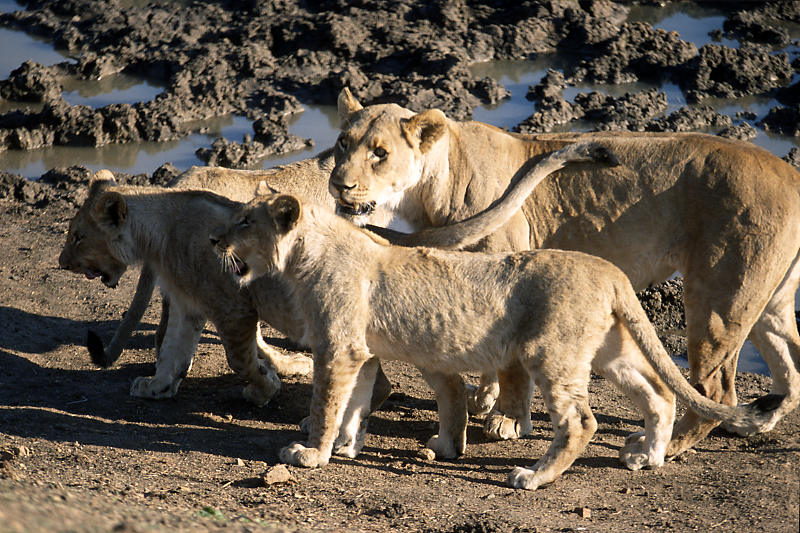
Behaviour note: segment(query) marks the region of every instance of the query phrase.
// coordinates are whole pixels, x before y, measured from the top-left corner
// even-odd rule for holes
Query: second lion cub
[[[305,339],[315,352],[310,434],[306,443],[294,443],[279,452],[282,462],[313,468],[327,464],[361,365],[373,357],[407,361],[417,366],[435,391],[440,415],[439,433],[427,443],[439,456],[452,457],[464,451],[466,440],[466,400],[459,372],[497,370],[519,360],[539,387],[556,433],[548,451],[531,469],[515,468],[507,479],[512,487],[534,489],[557,478],[584,449],[598,426],[589,407],[587,389],[592,369],[606,377],[623,390],[644,414],[646,431],[629,436],[619,456],[630,469],[662,466],[674,419],[674,392],[704,417],[755,426],[769,406],[724,407],[700,395],[684,379],[661,345],[626,276],[608,261],[578,252],[545,250],[506,254],[481,254],[395,246],[337,216],[290,195],[267,194],[243,206],[231,225],[210,237],[228,267],[243,285],[268,272],[281,276],[291,285],[298,312],[306,324]]]

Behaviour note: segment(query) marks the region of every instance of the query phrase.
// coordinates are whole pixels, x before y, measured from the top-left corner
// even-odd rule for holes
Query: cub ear
[[[273,200],[269,205],[269,214],[273,219],[279,231],[287,232],[294,228],[298,223],[302,214],[302,210],[300,202],[296,197],[289,195],[282,195]]]
[[[337,103],[340,125],[340,129],[344,129],[354,113],[360,111],[363,107],[352,94],[346,86],[339,94]]]
[[[89,187],[89,195],[91,196],[98,193],[108,187],[117,185],[114,175],[109,170],[103,169],[97,172],[91,177]]]
[[[274,194],[279,194],[279,192],[267,184],[266,180],[260,180],[256,188],[255,195],[258,196],[264,196]]]
[[[400,124],[404,135],[408,143],[413,147],[418,147],[421,153],[427,153],[433,146],[445,133],[447,126],[447,119],[443,112],[437,109],[432,109],[416,115],[408,119],[401,119]]]
[[[125,200],[118,192],[105,192],[96,202],[92,214],[94,220],[102,227],[107,230],[119,230],[125,220],[127,213],[127,205]]]

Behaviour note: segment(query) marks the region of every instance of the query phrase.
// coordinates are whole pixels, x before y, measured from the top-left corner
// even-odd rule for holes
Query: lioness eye
[[[249,226],[249,222],[246,216],[238,222],[238,226],[242,228],[245,228]]]
[[[380,147],[378,147],[373,150],[373,152],[376,156],[380,158],[384,158],[387,154],[387,152],[384,148]]]
[[[344,151],[347,147],[347,143],[346,139],[342,136],[340,136],[337,141],[337,145],[340,149]]]

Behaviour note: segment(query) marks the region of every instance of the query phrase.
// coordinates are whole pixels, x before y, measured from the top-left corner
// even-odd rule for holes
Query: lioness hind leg
[[[435,452],[437,458],[444,459],[453,459],[463,454],[466,447],[467,401],[463,379],[457,374],[448,374],[422,369],[420,370],[425,380],[435,392],[439,417],[439,432],[428,440],[426,446]]]
[[[568,468],[585,448],[597,429],[597,423],[591,411],[588,401],[588,393],[589,371],[587,367],[586,371],[578,369],[570,376],[552,376],[541,375],[537,376],[537,382],[554,426],[554,438],[545,455],[530,469],[517,467],[508,475],[507,484],[512,487],[533,490],[545,484],[552,482]]]
[[[667,446],[670,440],[675,416],[675,401],[674,394],[663,382],[643,354],[624,326],[618,323],[610,329],[603,345],[597,353],[593,362],[593,369],[610,380],[626,394],[644,415],[645,431],[629,435],[620,451],[620,459],[630,470],[638,470],[645,467],[654,468],[663,465]]]
[[[309,374],[313,368],[313,362],[311,358],[305,355],[298,353],[289,355],[285,355],[279,352],[267,344],[263,339],[259,324],[257,328],[256,340],[259,348],[259,358],[268,360],[275,369],[279,376],[286,377],[304,375]]]
[[[795,305],[795,298],[800,282],[800,256],[795,261],[788,274],[775,292],[751,331],[749,337],[768,365],[772,379],[771,395],[781,402],[768,421],[758,428],[742,428],[724,424],[726,430],[744,435],[771,430],[780,419],[797,407],[800,402],[800,343],[794,309]]]
[[[151,377],[140,377],[135,379],[129,392],[133,396],[154,399],[169,398],[175,396],[182,381],[190,369],[199,339],[206,321],[201,317],[189,315],[182,309],[173,309],[169,319],[165,334],[156,362],[156,374]]]
[[[508,367],[497,372],[500,393],[492,411],[487,417],[484,424],[484,434],[489,438],[500,440],[516,439],[531,433],[532,429],[530,414],[530,408],[533,386],[528,373],[517,359]]]
[[[258,333],[257,320],[255,316],[229,317],[231,319],[216,323],[217,330],[224,346],[229,365],[233,371],[248,383],[243,390],[244,399],[260,407],[266,405],[280,389],[281,383],[275,369],[269,360],[259,358],[257,341]]]

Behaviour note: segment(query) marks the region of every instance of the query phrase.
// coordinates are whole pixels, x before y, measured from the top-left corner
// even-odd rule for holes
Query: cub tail
[[[669,388],[694,411],[704,418],[721,421],[751,433],[757,432],[770,418],[772,413],[781,403],[783,396],[773,394],[762,397],[749,404],[736,406],[730,406],[718,403],[700,394],[684,377],[659,340],[655,330],[638,301],[630,284],[626,279],[626,286],[617,288],[617,301],[616,314],[625,324],[646,358]]]

